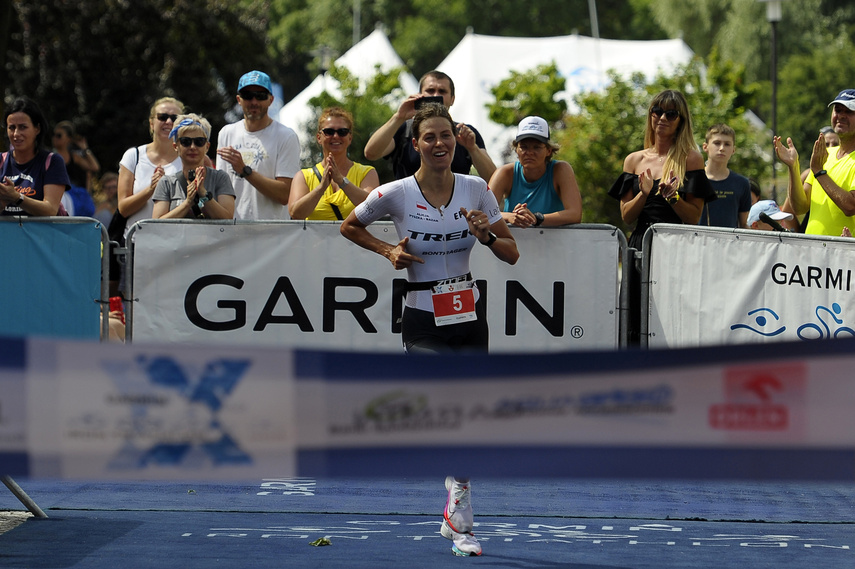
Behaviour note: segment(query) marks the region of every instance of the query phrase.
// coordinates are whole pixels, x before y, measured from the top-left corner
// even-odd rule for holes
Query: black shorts
[[[487,352],[489,342],[489,333],[484,302],[476,302],[476,309],[477,320],[443,326],[436,326],[433,313],[405,306],[403,313],[401,330],[403,345],[407,353],[424,353],[431,354],[455,352]]]

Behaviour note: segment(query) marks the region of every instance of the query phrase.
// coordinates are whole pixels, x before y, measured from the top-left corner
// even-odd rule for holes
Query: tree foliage
[[[377,66],[375,76],[364,84],[345,68],[333,66],[329,75],[339,82],[340,97],[336,98],[326,91],[308,101],[313,109],[312,119],[306,125],[300,125],[310,140],[314,140],[317,132],[317,123],[323,109],[332,106],[338,106],[351,112],[354,118],[353,141],[349,150],[349,155],[354,161],[374,165],[382,182],[393,179],[390,163],[385,160],[365,161],[363,150],[370,136],[377,127],[387,121],[394,111],[390,103],[404,96],[398,78],[403,69],[399,68],[384,72]],[[319,145],[313,144],[312,164],[319,162],[321,158]]]
[[[817,138],[819,129],[823,126],[830,124],[831,110],[826,106],[842,89],[855,87],[855,59],[851,58],[855,50],[855,45],[847,38],[840,38],[833,42],[819,46],[815,50],[802,54],[792,56],[780,73],[780,85],[778,93],[779,109],[783,107],[784,113],[779,110],[778,121],[778,133],[784,137],[791,137],[800,153],[800,161],[805,168],[809,162],[813,142]]]
[[[535,115],[543,118],[552,125],[560,120],[567,111],[567,103],[562,99],[556,99],[556,94],[564,90],[566,86],[566,79],[562,77],[555,62],[546,65],[541,65],[532,70],[522,72],[512,71],[510,76],[491,89],[496,101],[489,105],[489,118],[494,122],[508,126],[515,126],[526,116]]]
[[[264,42],[264,21],[257,16],[262,3],[248,0],[237,3],[227,0],[90,0],[86,2],[66,2],[51,0],[14,0],[13,5],[14,24],[6,54],[7,66],[13,70],[4,84],[4,99],[7,104],[17,96],[26,95],[37,100],[51,121],[73,120],[89,142],[105,169],[113,170],[125,148],[149,141],[148,120],[150,104],[161,96],[176,96],[195,112],[203,113],[216,129],[224,124],[224,111],[234,105],[238,77],[251,68],[268,66]]]

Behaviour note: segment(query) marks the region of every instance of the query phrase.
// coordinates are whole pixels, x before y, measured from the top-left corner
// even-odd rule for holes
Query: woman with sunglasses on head
[[[353,140],[353,117],[349,112],[338,107],[332,107],[323,110],[318,123],[318,131],[316,138],[322,150],[322,161],[311,168],[304,169],[294,177],[289,198],[288,210],[292,219],[325,220],[344,220],[357,205],[363,202],[373,188],[379,186],[379,177],[373,166],[353,162],[348,156],[348,149]]]
[[[625,159],[622,174],[609,191],[610,196],[620,201],[621,218],[628,224],[637,222],[629,240],[629,246],[641,251],[643,234],[653,223],[698,224],[705,203],[716,199],[715,193],[705,174],[703,157],[694,139],[691,116],[684,96],[680,91],[666,90],[654,96],[648,109],[643,149],[632,153]]]
[[[10,151],[0,153],[0,215],[29,216],[57,216],[63,195],[70,185],[68,175],[62,157],[45,149],[45,140],[50,134],[47,119],[35,102],[23,96],[15,100],[4,112],[4,124],[9,141]]]
[[[163,176],[173,174],[181,170],[181,162],[176,148],[169,137],[178,116],[184,112],[183,102],[171,97],[165,97],[155,101],[150,110],[149,129],[152,139],[150,143],[128,149],[120,160],[118,195],[118,212],[127,219],[125,237],[130,228],[136,221],[152,218],[153,203],[151,199],[158,182]]]
[[[179,116],[170,134],[182,164],[181,171],[161,178],[158,182],[153,195],[153,219],[180,218],[232,219],[234,215],[235,201],[235,193],[228,175],[223,171],[214,169],[206,166],[205,159],[209,146],[211,126],[207,120],[195,114]]]

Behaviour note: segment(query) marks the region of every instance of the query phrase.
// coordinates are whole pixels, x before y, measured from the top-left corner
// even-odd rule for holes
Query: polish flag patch
[[[416,205],[417,209],[426,210],[427,210],[427,207],[425,205],[417,203]]]

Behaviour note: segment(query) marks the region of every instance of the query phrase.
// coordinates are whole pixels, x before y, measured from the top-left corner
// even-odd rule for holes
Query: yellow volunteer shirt
[[[805,231],[806,234],[840,236],[844,226],[848,227],[855,236],[855,217],[846,216],[830,198],[816,180],[811,172],[805,181],[811,184],[811,194],[810,215],[807,227]],[[855,153],[849,153],[840,159],[836,158],[839,147],[828,148],[829,156],[823,167],[834,182],[843,189],[849,191],[855,190]]]

